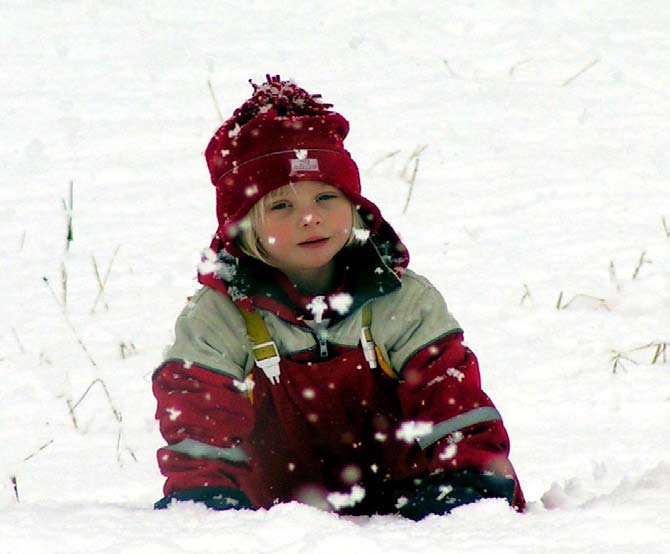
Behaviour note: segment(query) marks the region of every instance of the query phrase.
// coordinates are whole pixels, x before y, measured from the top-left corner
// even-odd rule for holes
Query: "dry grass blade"
[[[610,282],[615,288],[617,292],[622,292],[622,286],[617,278],[615,265],[613,260],[611,260],[609,266],[609,272]]]
[[[16,476],[12,475],[10,479],[13,489],[15,495],[16,501],[20,503],[20,499],[19,495],[17,479]]]
[[[29,460],[45,449],[53,443],[54,442],[53,438],[46,443],[42,445],[35,451],[31,453],[31,454],[24,458],[24,462]]]
[[[665,364],[666,360],[666,350],[668,345],[666,344],[658,344],[657,346],[656,344],[656,349],[651,363],[654,364],[657,362],[661,354],[663,355],[663,361]]]
[[[389,159],[390,159],[400,153],[400,150],[395,150],[383,156],[378,159],[368,168],[368,172],[370,172],[376,167],[380,164]]]
[[[136,352],[136,347],[132,341],[128,343],[122,341],[119,346],[120,348],[120,354],[122,359],[126,359],[128,357],[132,354]]]
[[[78,422],[74,413],[74,410],[71,399],[67,399],[66,401],[68,408],[68,410],[72,420],[74,428],[78,430],[79,428]]]
[[[69,186],[69,203],[67,203],[65,199],[62,199],[62,203],[66,216],[66,241],[65,248],[67,252],[73,239],[73,226],[72,222],[73,216],[73,181],[70,181]]]
[[[644,264],[649,264],[653,263],[652,261],[647,259],[646,256],[646,251],[643,251],[640,257],[636,268],[632,276],[632,278],[634,281],[637,277],[641,269]]]
[[[21,353],[24,354],[26,352],[21,340],[20,339],[18,333],[15,328],[12,327],[11,330],[17,344]]]
[[[587,300],[591,302],[595,302],[599,307],[603,307],[610,312],[610,308],[607,303],[606,299],[600,298],[585,294],[579,293],[574,295],[569,301],[562,305],[563,291],[560,292],[556,306],[556,310],[561,310],[566,309],[574,303],[579,300]]]
[[[62,298],[62,306],[65,311],[67,309],[68,287],[68,275],[66,267],[64,262],[61,263],[61,276]]]
[[[449,73],[452,78],[458,78],[458,76],[453,70],[450,65],[448,60],[447,59],[443,59],[443,62],[447,69]]]
[[[74,414],[74,411],[81,403],[86,397],[93,387],[97,384],[102,388],[107,399],[109,405],[113,413],[116,420],[120,423],[122,420],[122,416],[120,412],[116,408],[112,400],[111,396],[107,387],[102,379],[97,378],[91,382],[79,400],[72,405],[70,409],[71,415]]]
[[[98,267],[97,262],[94,256],[92,257],[95,275],[99,290],[92,307],[89,313],[93,314],[99,301],[104,295],[107,283],[112,267],[120,247],[119,244],[114,251],[105,273],[104,278],[101,279]],[[104,299],[103,304],[108,311],[109,307]]]
[[[408,208],[413,192],[419,165],[421,155],[429,145],[424,145],[416,148],[409,158],[401,173],[401,177],[406,180],[407,180],[410,185],[405,204],[401,213],[405,214]],[[410,164],[413,160],[414,165],[411,177],[407,179],[406,175]]]
[[[532,58],[528,58],[520,61],[513,65],[508,71],[508,76],[512,77],[517,69],[523,65],[533,62],[535,60]]]
[[[651,366],[657,363],[667,363],[670,350],[670,342],[662,341],[653,341],[649,343],[623,352],[614,351],[615,355],[612,359],[615,363],[615,368],[619,366],[624,367],[620,362],[622,359],[635,364],[639,365],[639,362],[634,361],[629,355],[633,353],[648,350],[652,350]]]
[[[210,80],[207,81],[207,82],[210,93],[214,106],[219,117],[221,123],[225,122],[224,121],[224,118],[220,109],[213,86]]]
[[[407,210],[412,196],[415,183],[416,176],[418,169],[420,158],[416,157],[414,161],[414,167],[412,175],[409,182],[410,186],[404,207],[403,208],[402,213],[405,214]]]
[[[621,370],[627,371],[627,370],[622,360],[624,360],[633,364],[638,365],[637,362],[632,359],[622,352],[618,352],[614,351],[614,356],[610,359],[613,363],[612,369],[612,373],[616,374],[618,369],[623,369]]]
[[[417,147],[408,158],[400,174],[401,178],[407,181],[407,172],[411,163],[415,160],[419,158],[423,152],[427,149],[428,145],[422,145]]]
[[[563,82],[561,85],[563,87],[567,86],[579,77],[585,73],[597,64],[601,60],[598,58],[596,58],[575,74]]]
[[[47,277],[42,276],[43,281],[49,290],[55,302],[60,306],[62,314],[68,326],[74,335],[76,339],[80,346],[87,356],[89,360],[94,367],[98,367],[95,361],[80,337],[71,321],[68,316],[64,306],[60,303]]]

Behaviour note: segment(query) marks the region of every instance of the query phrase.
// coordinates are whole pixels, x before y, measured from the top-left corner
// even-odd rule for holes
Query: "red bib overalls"
[[[372,370],[360,345],[354,349],[327,360],[301,363],[281,358],[279,383],[273,383],[258,366],[254,367],[253,407],[255,422],[249,445],[253,477],[245,489],[253,505],[263,507],[294,500],[328,509],[333,507],[327,498],[330,493],[350,493],[354,486],[362,487],[366,496],[357,502],[348,513],[386,513],[394,511],[395,500],[391,498],[388,484],[398,479],[393,468],[398,465],[398,442],[394,435],[398,425],[400,410],[396,394],[397,381],[384,374],[379,368]]]

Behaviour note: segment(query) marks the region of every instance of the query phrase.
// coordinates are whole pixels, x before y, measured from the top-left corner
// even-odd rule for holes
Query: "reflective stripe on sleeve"
[[[185,454],[195,458],[212,459],[220,459],[232,462],[244,462],[250,459],[241,447],[222,448],[213,446],[191,439],[184,439],[178,443],[164,447],[174,452]]]
[[[449,434],[460,430],[475,424],[490,421],[501,420],[502,418],[499,412],[493,407],[482,407],[464,413],[434,425],[430,433],[417,438],[419,446],[424,449]]]

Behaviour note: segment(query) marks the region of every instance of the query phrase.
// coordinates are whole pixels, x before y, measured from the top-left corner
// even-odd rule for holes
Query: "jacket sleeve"
[[[230,507],[248,507],[250,503],[244,492],[246,482],[250,477],[250,457],[245,448],[245,441],[250,433],[253,419],[250,402],[244,393],[237,388],[233,378],[193,365],[188,366],[184,362],[170,361],[158,369],[153,378],[153,392],[157,400],[157,417],[161,433],[168,444],[157,452],[158,464],[161,472],[166,478],[164,489],[165,498],[156,506],[161,507],[172,499],[204,501],[216,497],[225,498]]]
[[[253,428],[253,410],[243,380],[244,370],[241,364],[244,354],[242,348],[244,327],[230,317],[213,320],[213,302],[220,302],[216,290],[197,295],[177,320],[175,342],[169,350],[165,362],[154,372],[152,387],[157,403],[156,416],[161,433],[168,444],[157,451],[159,469],[166,478],[163,499],[156,503],[155,508],[164,508],[173,500],[190,500],[202,502],[213,508],[222,509],[247,507],[251,505],[247,492],[252,474],[249,446],[246,442]]]
[[[488,396],[482,391],[478,362],[473,352],[463,344],[463,333],[449,312],[441,294],[428,283],[420,297],[413,299],[414,310],[407,318],[406,332],[399,336],[396,343],[388,346],[390,358],[401,353],[399,369],[400,381],[397,390],[402,416],[401,425],[414,425],[417,431],[413,445],[397,449],[399,466],[393,472],[410,483],[424,482],[419,487],[442,491],[436,495],[446,499],[446,508],[486,497],[506,497],[517,510],[523,509],[525,503],[519,483],[508,457],[510,444],[501,416]],[[468,491],[458,493],[462,501],[457,501],[443,491],[456,491],[466,482]],[[508,481],[514,486],[512,495],[502,481],[490,479],[491,475]],[[433,497],[424,490],[417,490],[415,496]],[[434,506],[428,513],[441,513]]]
[[[509,458],[510,442],[500,414],[489,397],[482,391],[477,359],[473,352],[464,346],[462,333],[458,332],[435,342],[412,357],[403,370],[403,379],[398,388],[404,421],[428,423],[426,431],[417,437],[416,442],[420,452],[414,450],[417,460],[410,465],[414,477],[424,477],[433,474],[429,487],[433,487],[436,479],[440,482],[436,490],[449,490],[458,491],[458,487],[467,482],[466,502],[456,502],[453,495],[443,494],[449,508],[485,497],[505,497],[515,509],[521,510],[526,506],[523,494]],[[512,494],[506,485],[500,478],[511,482]]]

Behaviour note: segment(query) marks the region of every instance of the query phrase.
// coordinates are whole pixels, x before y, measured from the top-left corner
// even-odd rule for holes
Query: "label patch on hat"
[[[319,172],[319,167],[318,160],[314,158],[306,158],[304,159],[291,159],[291,175],[299,172]]]

